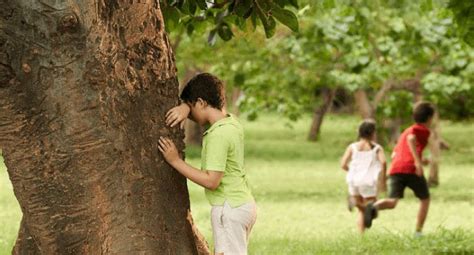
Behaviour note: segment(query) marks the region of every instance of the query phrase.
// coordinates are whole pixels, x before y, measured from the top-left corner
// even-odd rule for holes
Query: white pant
[[[377,193],[377,189],[376,185],[354,185],[349,183],[348,186],[348,190],[350,195],[353,196],[361,196],[364,198],[372,197],[376,197]]]
[[[213,234],[215,253],[224,253],[224,255],[246,255],[249,236],[252,228],[256,220],[256,211],[257,211],[255,202],[246,203],[239,207],[233,208],[226,202],[221,206],[212,206],[211,213],[211,219]]]

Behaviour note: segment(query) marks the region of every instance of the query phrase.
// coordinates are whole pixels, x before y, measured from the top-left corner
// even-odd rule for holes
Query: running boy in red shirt
[[[416,104],[413,113],[413,117],[416,123],[408,128],[402,133],[394,150],[392,156],[392,162],[389,174],[390,175],[389,198],[380,200],[367,206],[364,215],[364,224],[368,229],[371,225],[373,219],[377,217],[378,210],[391,209],[395,208],[399,199],[403,198],[405,187],[409,187],[420,201],[420,205],[417,218],[417,222],[415,235],[420,236],[428,212],[430,201],[430,196],[427,183],[423,173],[423,165],[429,162],[422,159],[422,152],[427,145],[430,134],[429,128],[431,124],[435,111],[434,107],[431,103],[425,102]]]

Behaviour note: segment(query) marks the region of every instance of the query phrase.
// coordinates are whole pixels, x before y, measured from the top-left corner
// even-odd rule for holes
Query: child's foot
[[[352,212],[354,207],[355,207],[355,202],[352,196],[348,196],[347,199],[347,201],[348,205],[347,203],[348,209],[351,213]]]
[[[421,231],[416,231],[414,235],[414,238],[419,238],[423,237],[423,235]]]
[[[377,210],[373,205],[373,203],[368,203],[365,209],[364,214],[364,225],[366,228],[370,228],[372,224],[373,219],[377,218]]]

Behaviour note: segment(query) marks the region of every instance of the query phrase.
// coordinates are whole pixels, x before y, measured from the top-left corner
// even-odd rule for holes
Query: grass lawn
[[[452,149],[443,153],[440,176],[441,186],[431,189],[432,202],[425,228],[425,237],[418,239],[413,238],[418,202],[410,191],[406,191],[404,198],[395,210],[383,211],[375,221],[373,227],[362,237],[356,231],[356,212],[349,213],[346,208],[346,185],[344,179],[344,172],[339,169],[338,161],[346,146],[356,135],[355,131],[359,120],[354,117],[329,115],[323,124],[321,140],[315,143],[305,141],[310,121],[305,119],[295,122],[291,130],[278,117],[268,116],[253,122],[245,122],[246,134],[246,165],[259,209],[256,224],[251,235],[250,254],[439,254],[443,253],[456,254],[474,254],[474,156],[474,124],[443,122],[443,136],[451,145]],[[12,191],[5,168],[0,160],[0,254],[9,254],[17,234],[21,213]],[[209,215],[210,208],[204,196],[203,189],[189,182],[193,215],[198,226],[212,246],[212,239]],[[199,148],[189,147],[187,151],[187,160],[199,168]],[[386,148],[388,156],[391,149]]]

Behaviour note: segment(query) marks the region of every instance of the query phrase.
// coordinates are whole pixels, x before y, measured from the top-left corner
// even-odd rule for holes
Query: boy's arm
[[[341,160],[340,165],[343,170],[348,171],[349,169],[348,165],[352,155],[352,151],[350,147],[351,146],[348,146]]]
[[[422,161],[418,154],[416,152],[416,136],[412,134],[409,134],[407,137],[408,146],[411,153],[414,159],[415,163],[416,171],[416,175],[421,176],[423,176],[423,170]]]
[[[203,187],[211,190],[215,190],[219,186],[224,173],[219,171],[202,171],[193,167],[189,165],[180,158],[177,151],[176,147],[170,139],[166,138],[160,138],[159,143],[159,149],[163,154],[166,160],[170,165],[184,176],[199,185]]]
[[[188,116],[190,112],[190,108],[186,103],[182,103],[178,106],[174,107],[167,112],[165,118],[166,116],[166,125],[173,127],[179,123],[184,123],[184,121]]]

